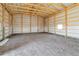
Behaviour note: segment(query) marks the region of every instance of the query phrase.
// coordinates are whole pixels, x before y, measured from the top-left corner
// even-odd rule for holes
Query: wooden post
[[[37,32],[39,32],[39,19],[37,15]]]
[[[30,33],[31,31],[31,22],[32,24],[31,19],[31,13],[30,16]]]
[[[66,35],[65,33],[65,38],[67,41],[67,7],[65,7],[65,29]]]
[[[11,23],[11,17],[10,19],[11,15],[9,13],[9,21],[8,19],[9,25],[9,35],[11,35],[10,31]]]
[[[48,17],[48,31],[49,33],[49,28],[50,22],[49,24],[50,19]]]
[[[23,14],[21,14],[21,33],[23,33]]]
[[[43,18],[43,32],[45,32],[45,28],[46,24],[45,23],[45,18]]]
[[[4,7],[2,5],[2,31],[3,41],[5,38],[5,33],[4,22]]]
[[[56,14],[54,17],[54,31],[56,35]]]
[[[14,23],[13,24],[14,18],[13,20],[13,15],[11,15],[11,19],[12,27],[12,35],[13,33],[13,29],[14,31],[13,27]]]

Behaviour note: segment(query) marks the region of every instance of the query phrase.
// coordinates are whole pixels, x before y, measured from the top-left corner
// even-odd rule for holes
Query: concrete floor
[[[51,34],[43,33],[38,33],[36,34],[25,34],[12,36],[10,39],[4,46],[0,47],[0,54],[3,56],[71,56],[72,55],[77,56],[78,55],[79,57],[79,40],[77,39],[69,39],[65,40],[65,38],[61,36]]]

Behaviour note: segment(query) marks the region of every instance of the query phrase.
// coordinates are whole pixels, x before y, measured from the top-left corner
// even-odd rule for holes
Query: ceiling
[[[30,14],[37,15],[44,17],[46,17],[50,15],[53,15],[59,12],[60,11],[64,10],[64,7],[66,7],[73,4],[74,3],[6,3],[4,4],[3,4],[7,9],[9,12],[13,14],[20,13]]]

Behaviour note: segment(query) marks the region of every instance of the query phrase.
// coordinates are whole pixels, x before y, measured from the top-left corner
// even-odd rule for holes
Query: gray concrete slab
[[[79,40],[77,39],[67,39],[67,41],[64,37],[51,34],[45,33],[38,33],[34,34],[25,34],[12,36],[10,39],[4,46],[0,47],[0,54],[3,56],[79,56]]]

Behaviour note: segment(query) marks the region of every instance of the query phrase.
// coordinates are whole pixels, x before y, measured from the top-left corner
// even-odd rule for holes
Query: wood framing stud
[[[43,18],[43,32],[45,32],[45,24],[46,26],[45,20],[47,19]]]
[[[49,33],[50,25],[49,27],[50,23],[50,18],[48,18],[48,31]]]
[[[37,32],[39,32],[39,16],[37,16]]]
[[[21,14],[21,33],[23,33],[23,14]]]
[[[30,33],[31,31],[31,22],[32,24],[31,19],[32,15],[30,13]]]
[[[56,35],[56,15],[54,15],[54,31]]]
[[[67,39],[67,25],[68,27],[67,22],[67,7],[65,7],[65,33],[66,31],[65,39]]]
[[[4,26],[4,7],[2,5],[2,28],[3,32],[2,30],[3,34],[2,32],[3,39],[4,41],[5,37]]]
[[[12,35],[13,33],[13,24],[14,26],[13,22],[14,18],[13,20],[13,15],[11,15],[11,19],[12,27]]]

